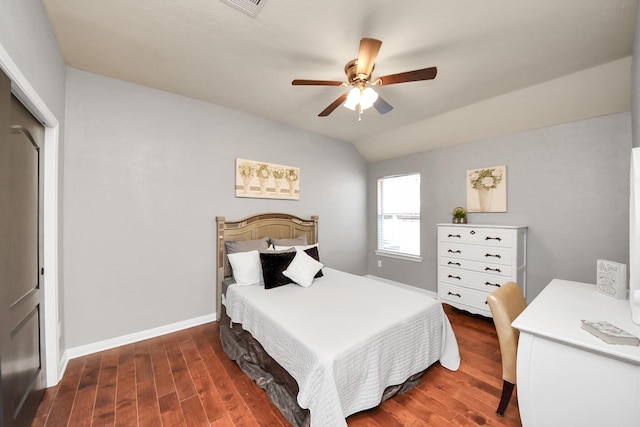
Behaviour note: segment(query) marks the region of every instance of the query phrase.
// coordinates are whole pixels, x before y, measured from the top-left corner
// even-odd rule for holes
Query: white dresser
[[[517,282],[526,296],[526,227],[467,224],[438,224],[438,296],[441,301],[469,312],[491,317],[491,313],[486,301],[487,294],[509,281]]]

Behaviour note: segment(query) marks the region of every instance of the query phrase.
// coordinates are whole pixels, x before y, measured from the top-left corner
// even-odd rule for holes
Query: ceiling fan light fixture
[[[351,110],[355,110],[355,109],[360,102],[360,89],[358,88],[355,88],[351,89],[343,105],[347,108]]]
[[[360,104],[360,110],[365,110],[373,106],[378,97],[378,94],[372,88],[368,87],[364,89],[358,88],[351,89],[343,106],[351,110],[355,110]]]
[[[362,109],[364,110],[372,107],[375,102],[378,98],[378,93],[370,87],[368,87],[362,91],[360,98],[360,104]]]

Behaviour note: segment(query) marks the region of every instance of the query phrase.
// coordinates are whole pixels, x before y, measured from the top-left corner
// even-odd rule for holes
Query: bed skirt
[[[254,338],[249,332],[244,330],[241,325],[236,323],[232,325],[223,304],[219,327],[222,346],[226,354],[237,363],[241,370],[259,386],[264,390],[273,403],[290,423],[297,427],[308,427],[310,423],[309,409],[300,408],[297,402],[298,385],[294,378],[272,358]],[[381,403],[393,396],[410,390],[418,384],[425,370],[411,376],[402,384],[387,387],[382,396]]]

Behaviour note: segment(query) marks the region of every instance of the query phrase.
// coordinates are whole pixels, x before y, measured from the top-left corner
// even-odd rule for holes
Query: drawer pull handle
[[[502,240],[500,237],[490,237],[488,236],[484,239],[487,240],[495,240],[499,242]]]
[[[486,255],[485,253],[485,257],[494,257],[500,259],[501,259],[501,255],[497,254],[491,254],[487,253]]]
[[[461,266],[461,264],[456,262],[453,262],[449,261],[448,264],[449,265]]]
[[[460,280],[462,279],[458,276],[456,276],[448,275],[448,278],[452,278],[455,279]]]
[[[471,235],[475,235],[476,232],[473,230],[471,231],[470,232]]]
[[[459,235],[448,234],[448,238],[454,237],[457,238],[461,238],[461,236]]]
[[[461,253],[461,251],[459,250],[455,250],[455,251],[450,249],[449,248],[447,252],[450,253],[462,254]]]
[[[488,286],[501,287],[501,285],[499,284],[491,283],[489,282],[485,282],[485,285]]]
[[[485,267],[485,271],[493,271],[499,273],[501,272],[501,270],[497,268],[495,268]]]
[[[448,294],[448,295],[455,296],[459,298],[461,298],[461,295],[457,293],[453,293],[449,291]]]

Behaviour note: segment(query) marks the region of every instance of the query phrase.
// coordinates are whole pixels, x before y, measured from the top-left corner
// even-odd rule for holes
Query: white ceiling
[[[548,0],[527,1],[507,0],[267,0],[255,19],[218,0],[42,0],[68,66],[184,95],[354,143],[367,160],[374,161],[455,143],[580,118],[628,110],[629,65],[632,52],[637,0]],[[323,119],[316,115],[346,90],[340,87],[291,86],[292,79],[345,80],[344,65],[358,55],[359,40],[365,36],[383,40],[373,77],[433,66],[439,67],[436,80],[381,86],[378,91],[395,109],[383,116],[372,109],[364,112],[362,123],[357,121],[357,113],[340,107]],[[561,96],[572,100],[556,114],[549,114],[548,100]],[[488,129],[460,133],[470,122],[496,122]],[[561,112],[570,108],[581,112],[565,115]],[[563,77],[578,72],[580,84],[576,79]],[[551,104],[564,106],[567,101],[555,100]],[[538,116],[547,112],[548,118],[540,121]],[[605,86],[600,95],[591,93]]]

